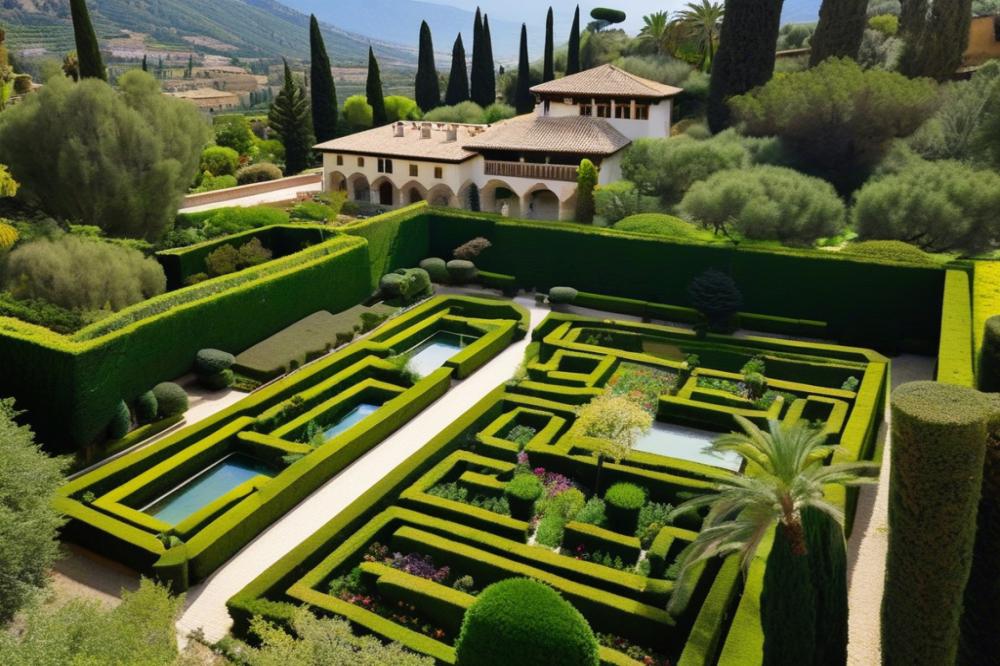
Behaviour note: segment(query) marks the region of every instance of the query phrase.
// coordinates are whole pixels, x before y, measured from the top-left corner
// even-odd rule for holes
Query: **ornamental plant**
[[[604,393],[579,409],[572,431],[575,435],[591,438],[597,440],[595,451],[598,463],[594,489],[595,494],[599,493],[601,471],[606,457],[617,463],[627,457],[639,439],[651,429],[653,421],[652,415],[642,408],[642,406],[624,397]]]

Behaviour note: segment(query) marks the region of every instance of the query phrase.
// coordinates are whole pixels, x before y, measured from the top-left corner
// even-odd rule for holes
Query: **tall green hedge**
[[[1000,313],[986,320],[983,337],[983,342],[979,358],[978,385],[981,391],[993,393],[1000,392]]]
[[[973,361],[972,307],[969,276],[964,270],[947,270],[944,296],[942,308],[941,335],[938,357],[937,382],[974,387],[976,382]]]
[[[936,666],[955,663],[963,595],[971,565],[991,403],[972,389],[928,382],[915,382],[899,387],[892,396],[892,437],[889,518],[889,546],[882,611],[882,653],[885,666]]]

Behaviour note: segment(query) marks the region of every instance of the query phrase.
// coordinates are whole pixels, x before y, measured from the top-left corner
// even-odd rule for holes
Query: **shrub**
[[[724,330],[730,327],[733,319],[743,305],[743,297],[734,280],[728,275],[716,269],[708,269],[692,280],[687,289],[688,296],[692,306],[704,316],[709,327],[714,330]]]
[[[235,374],[231,369],[226,369],[214,374],[204,375],[198,375],[198,383],[204,388],[211,391],[218,391],[232,386],[235,381]]]
[[[235,175],[237,169],[239,164],[239,153],[231,148],[220,146],[208,146],[202,152],[200,162],[200,170],[209,173],[214,176],[231,175]]]
[[[151,391],[147,391],[139,396],[134,404],[137,421],[141,424],[152,422],[156,419],[158,411],[158,403],[155,394]]]
[[[978,171],[957,161],[916,162],[898,172],[869,182],[857,193],[853,213],[856,229],[861,239],[887,239],[909,241],[930,252],[961,251],[972,255],[994,247],[1000,242],[1000,174],[989,171]]]
[[[671,215],[651,213],[628,216],[614,224],[614,230],[683,239],[697,238],[700,232],[693,224]]]
[[[557,512],[553,511],[545,514],[539,522],[535,534],[535,541],[538,545],[550,548],[555,548],[560,546],[565,532],[566,519]]]
[[[598,666],[598,642],[582,614],[551,588],[539,582],[524,578],[512,578],[491,585],[482,592],[465,614],[456,647],[456,666],[505,666],[509,664],[573,664],[577,666]]]
[[[216,145],[231,149],[239,155],[249,155],[253,149],[255,140],[249,121],[246,116],[239,114],[228,114],[215,117],[213,121]]]
[[[272,252],[263,246],[259,238],[254,238],[237,248],[231,245],[223,245],[206,256],[205,261],[206,270],[210,276],[219,276],[231,273],[269,261],[273,256]]]
[[[506,484],[504,491],[509,503],[512,516],[521,520],[528,520],[532,515],[534,503],[541,495],[543,491],[543,484],[534,473],[523,473],[515,476],[511,481]]]
[[[414,99],[403,96],[387,96],[384,100],[388,123],[400,121],[413,120],[420,120],[423,115],[421,110]]]
[[[889,514],[889,542],[882,612],[882,648],[885,664],[953,664],[956,659],[963,594],[970,571],[991,409],[989,401],[972,389],[929,382],[915,382],[898,387],[892,395],[892,472]]]
[[[915,264],[936,264],[933,257],[911,244],[901,241],[888,240],[890,241],[865,241],[849,245],[841,250],[842,254],[868,258],[879,261],[891,261]]]
[[[986,321],[977,377],[978,381],[978,386],[981,391],[993,393],[1000,392],[1000,315],[995,315]]]
[[[896,35],[899,29],[899,17],[892,14],[883,14],[870,17],[868,21],[868,27],[873,30],[879,32],[888,37],[892,37]]]
[[[277,165],[267,162],[261,162],[240,168],[236,173],[236,180],[239,185],[244,185],[277,180],[283,177],[282,171]]]
[[[131,414],[127,405],[124,401],[119,401],[118,405],[116,405],[114,413],[107,427],[107,435],[110,440],[117,440],[126,436],[131,429],[132,423],[132,419]]]
[[[430,122],[449,122],[469,124],[477,124],[483,122],[484,116],[484,109],[470,100],[453,106],[444,106],[436,108],[425,114],[423,120]]]
[[[357,131],[371,128],[373,124],[373,108],[368,103],[365,95],[354,95],[347,98],[344,103],[343,112],[343,117],[349,129]]]
[[[483,251],[492,247],[492,243],[484,237],[477,237],[461,245],[453,251],[454,258],[458,260],[463,260],[472,261],[478,257]]]
[[[94,310],[108,307],[117,310],[163,293],[166,286],[166,276],[157,261],[145,257],[138,251],[104,242],[86,239],[76,235],[65,235],[52,240],[43,238],[18,246],[8,255],[4,269],[5,283],[17,298],[41,299],[69,309],[85,309]]]
[[[502,103],[495,103],[486,107],[483,111],[480,122],[487,124],[493,124],[497,122],[515,117],[517,114],[516,109],[510,105]]]
[[[608,224],[613,224],[625,218],[651,211],[655,211],[658,207],[659,202],[653,197],[642,195],[634,183],[625,180],[598,186],[594,191],[594,203],[596,216]]]
[[[420,262],[419,267],[427,272],[432,282],[439,284],[446,284],[449,280],[449,274],[447,268],[447,262],[439,258],[427,258]]]
[[[200,185],[192,190],[193,193],[199,193],[210,192],[237,186],[237,181],[235,177],[231,175],[212,176],[208,171],[205,171],[202,177]]]
[[[451,283],[458,285],[462,285],[470,283],[476,280],[478,276],[478,271],[473,262],[465,260],[456,259],[448,261],[446,265]]]
[[[592,224],[594,220],[595,210],[594,191],[598,183],[598,173],[594,164],[589,159],[585,159],[580,163],[577,173],[577,198],[575,214],[576,221],[585,224]]]
[[[604,496],[608,521],[612,527],[624,534],[633,535],[637,530],[640,510],[646,501],[646,493],[644,489],[632,483],[620,482],[609,487]]]
[[[428,272],[418,267],[410,269],[401,269],[383,276],[380,282],[380,289],[384,298],[389,299],[399,299],[405,304],[412,303],[433,293],[433,288]]]
[[[834,236],[844,228],[845,206],[831,185],[819,179],[810,177],[788,168],[771,166],[758,166],[748,170],[732,170],[719,172],[708,179],[693,185],[679,205],[684,215],[716,232],[728,235],[735,232],[747,238],[758,240],[777,240],[787,244],[811,244],[820,238]]]
[[[19,195],[54,217],[99,226],[110,235],[156,240],[170,226],[180,199],[198,172],[200,152],[209,139],[210,131],[198,110],[187,102],[162,94],[158,80],[140,71],[128,71],[118,79],[118,89],[91,77],[76,84],[61,77],[51,78],[42,89],[5,111],[0,122],[0,143],[4,148],[4,159],[22,185]]]
[[[639,513],[637,527],[635,535],[639,538],[643,548],[648,549],[662,528],[670,524],[670,515],[673,509],[672,505],[666,503],[648,502],[641,507]]]
[[[557,286],[551,288],[548,295],[549,304],[570,304],[574,302],[578,295],[578,291],[571,287]]]
[[[17,242],[19,238],[19,234],[16,228],[5,222],[0,221],[0,252],[10,250]]]
[[[197,375],[204,376],[217,374],[232,367],[235,363],[235,356],[227,352],[215,349],[203,349],[197,352],[194,363],[194,371]]]
[[[182,387],[175,383],[169,382],[163,382],[155,386],[152,390],[157,402],[158,408],[158,415],[162,418],[167,418],[183,414],[188,408],[188,398],[187,394]]]
[[[580,511],[576,515],[574,519],[578,522],[589,524],[602,527],[607,523],[605,502],[598,497],[593,497],[588,500]]]

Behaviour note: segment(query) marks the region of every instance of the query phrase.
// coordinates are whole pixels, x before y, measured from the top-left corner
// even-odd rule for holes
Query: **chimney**
[[[432,123],[426,122],[421,124],[421,139],[430,139],[432,131]]]
[[[453,142],[457,141],[458,135],[458,125],[453,123],[448,126],[447,133],[447,142]]]
[[[394,138],[403,138],[405,133],[405,126],[403,122],[398,122],[394,124]]]

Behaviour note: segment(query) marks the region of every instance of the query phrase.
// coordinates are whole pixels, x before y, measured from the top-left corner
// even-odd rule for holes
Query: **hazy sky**
[[[519,22],[527,22],[529,27],[542,24],[548,6],[552,6],[557,16],[557,25],[567,25],[571,22],[573,9],[580,3],[582,20],[584,24],[590,20],[589,11],[596,6],[609,6],[623,9],[629,16],[624,28],[630,32],[636,32],[642,27],[642,16],[659,11],[674,11],[686,4],[684,0],[627,0],[616,2],[581,2],[571,0],[423,0],[439,4],[444,4],[474,11],[477,5],[490,14]]]

